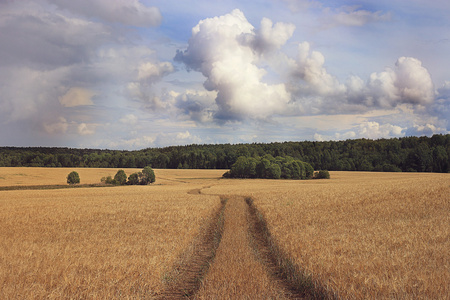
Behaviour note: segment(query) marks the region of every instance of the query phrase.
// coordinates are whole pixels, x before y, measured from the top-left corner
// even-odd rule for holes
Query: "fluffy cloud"
[[[280,22],[274,25],[272,21],[267,18],[263,18],[260,25],[260,28],[255,30],[250,33],[244,33],[238,38],[244,45],[248,45],[258,53],[261,54],[278,50],[285,44],[287,40],[291,38],[294,32],[295,28],[294,24]]]
[[[68,91],[63,96],[59,97],[59,102],[60,102],[62,106],[66,107],[87,106],[92,105],[94,104],[91,99],[95,94],[94,92],[86,89],[75,87],[68,89]]]
[[[343,83],[327,71],[324,56],[320,51],[313,50],[310,43],[302,42],[298,44],[297,56],[294,60],[283,53],[283,47],[292,35],[295,27],[285,23],[273,24],[271,20],[263,18],[259,29],[255,29],[247,20],[241,10],[235,10],[223,16],[202,20],[192,30],[192,34],[186,51],[178,51],[175,60],[183,62],[189,70],[200,71],[206,78],[204,85],[206,90],[215,93],[215,103],[210,102],[211,93],[206,97],[198,92],[181,93],[176,97],[175,106],[194,121],[202,123],[214,120],[222,124],[228,121],[261,120],[267,121],[276,116],[362,113],[382,109],[393,109],[402,105],[408,105],[419,110],[425,107],[432,107],[435,103],[434,85],[428,71],[416,57],[400,57],[392,68],[386,68],[383,72],[373,72],[368,79],[364,80],[357,76],[351,76]],[[374,138],[382,136],[400,136],[406,128],[395,125],[381,125],[376,122],[362,124],[353,134]],[[351,9],[346,12],[355,16],[369,18],[367,13]],[[269,83],[265,81],[269,74],[275,79]],[[278,77],[273,77],[276,69],[281,71]],[[350,134],[342,133],[342,137],[350,137]],[[439,93],[446,95],[444,89]],[[382,19],[382,15],[374,14]]]
[[[397,60],[394,69],[389,68],[380,73],[372,73],[367,86],[368,94],[365,100],[367,104],[377,105],[383,107],[390,107],[395,106],[401,103],[406,103],[416,105],[428,105],[434,102],[434,85],[427,69],[423,67],[421,61],[415,58],[409,57],[402,57]]]
[[[428,71],[418,59],[410,57],[402,57],[397,60],[394,68],[386,68],[384,72],[373,72],[366,82],[358,76],[350,76],[344,84],[340,83],[337,78],[328,73],[324,66],[325,58],[319,51],[311,51],[309,43],[304,42],[299,45],[298,58],[291,61],[291,78],[288,89],[293,93],[297,102],[302,108],[303,113],[320,113],[361,112],[373,109],[384,108],[393,108],[403,104],[407,104],[417,107],[425,107],[434,104],[435,97],[434,84]]]
[[[93,135],[95,132],[93,125],[89,125],[85,123],[80,123],[77,128],[77,131],[79,135]]]
[[[316,133],[314,134],[313,138],[318,141],[335,140],[342,140],[356,138],[364,138],[375,139],[384,138],[401,137],[405,135],[407,128],[394,125],[387,123],[380,124],[379,122],[373,121],[365,121],[354,125],[354,129],[341,132],[337,132],[333,135],[331,135]]]
[[[386,137],[396,137],[403,136],[406,128],[402,128],[398,126],[389,124],[388,123],[382,124],[377,123],[379,122],[365,122],[360,124],[358,132],[360,137],[365,137],[371,139],[376,139]]]
[[[204,83],[204,87],[209,91],[217,91],[216,103],[218,108],[213,117],[220,122],[226,122],[232,120],[243,120],[247,118],[263,119],[284,111],[290,99],[290,95],[286,90],[284,84],[269,84],[262,81],[266,71],[255,64],[258,58],[256,54],[267,47],[279,47],[281,42],[292,34],[292,26],[280,25],[271,26],[268,21],[263,21],[264,28],[257,33],[254,28],[247,20],[241,10],[234,10],[229,14],[219,17],[202,20],[192,29],[192,33],[187,50],[177,53],[175,59],[184,63],[190,69],[200,71],[207,79]],[[270,43],[266,39],[275,32],[284,36]]]
[[[161,101],[159,97],[154,95],[152,88],[153,84],[159,81],[164,77],[174,72],[174,66],[169,62],[158,62],[144,61],[138,66],[137,71],[137,76],[135,81],[128,83],[127,87],[128,95],[145,103],[146,103],[146,107],[152,110],[158,110],[164,108],[165,104]]]
[[[296,82],[292,84],[293,91],[298,94],[301,94],[302,96],[311,94],[321,96],[337,95],[345,92],[345,88],[334,76],[330,75],[324,67],[325,58],[324,58],[323,54],[317,51],[312,51],[309,42],[304,42],[299,44],[298,49],[298,56],[296,61],[292,62],[292,74],[293,78]],[[296,79],[303,80],[299,83]]]
[[[137,79],[140,80],[153,82],[156,80],[158,80],[174,71],[173,65],[171,63],[167,62],[151,63],[153,62],[143,62],[138,68],[138,74]]]

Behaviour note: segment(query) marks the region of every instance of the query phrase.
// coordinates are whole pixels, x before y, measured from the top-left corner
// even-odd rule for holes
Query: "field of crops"
[[[177,180],[175,174],[168,180],[159,180],[160,185],[46,190],[32,190],[0,191],[0,299],[97,298],[107,299],[124,297],[147,298],[156,295],[161,290],[165,275],[196,236],[204,222],[220,204],[215,197],[187,194],[190,189],[203,186],[193,182],[186,184]],[[71,170],[25,168],[21,169],[0,169],[0,176],[12,179],[14,183],[21,181],[19,175],[8,175],[19,173],[28,184],[60,184]],[[82,182],[99,182],[102,176],[113,175],[118,170],[98,169],[87,169],[79,171]],[[54,180],[53,172],[61,174],[62,180]],[[128,175],[135,170],[126,170]]]
[[[415,299],[445,299],[450,297],[450,197],[450,174],[331,172],[331,180],[305,181],[236,180],[212,187],[207,193],[228,193],[251,197],[267,221],[270,232],[282,250],[312,279],[341,298],[373,299],[388,298]]]
[[[259,180],[219,179],[224,170],[156,170],[156,183],[146,186],[97,187],[93,188],[16,190],[0,191],[0,299],[61,298],[123,298],[182,297],[184,293],[198,299],[227,298],[278,299],[321,294],[329,297],[366,299],[370,298],[441,299],[450,298],[450,263],[450,174],[331,172],[331,180]],[[0,187],[35,185],[63,185],[70,169],[30,168],[0,168]],[[292,265],[293,274],[309,282],[312,287],[303,290],[285,278],[273,259],[278,254]],[[99,183],[101,177],[115,174],[116,169],[77,169],[82,183]],[[276,245],[277,251],[271,250],[261,235],[263,230],[254,227],[248,199],[251,199],[258,216],[266,223],[270,240]],[[213,223],[220,224],[211,235],[205,234]],[[215,257],[203,261],[202,252],[214,253]],[[125,170],[127,175],[139,170]],[[210,245],[207,238],[216,240]]]

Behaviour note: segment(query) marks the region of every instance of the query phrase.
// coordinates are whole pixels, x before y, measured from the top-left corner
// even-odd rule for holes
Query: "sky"
[[[0,0],[0,146],[36,146],[132,150],[177,145],[202,144],[341,140],[363,138],[374,139],[450,133],[450,2],[446,0],[385,0],[345,1],[309,0],[256,0],[252,1],[222,0],[76,0]]]

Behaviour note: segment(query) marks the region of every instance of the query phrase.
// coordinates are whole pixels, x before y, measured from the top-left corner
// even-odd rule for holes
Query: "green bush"
[[[101,178],[101,182],[106,184],[123,185],[127,184],[130,185],[147,185],[156,181],[154,170],[151,167],[147,166],[141,172],[133,173],[127,178],[126,174],[123,170],[119,170],[114,177],[114,180],[111,176],[103,177]]]
[[[140,182],[139,174],[138,173],[134,173],[132,174],[128,177],[128,181],[127,184],[132,185],[138,185]]]
[[[140,184],[147,185],[147,184],[155,182],[156,179],[155,174],[153,170],[150,166],[146,166],[142,171],[143,177],[140,182]]]
[[[314,173],[314,177],[312,178],[317,179],[330,179],[330,175],[328,171],[326,170],[321,170],[319,171]]]
[[[125,170],[119,170],[114,177],[114,183],[120,185],[125,185],[127,181],[127,177],[125,172],[123,171]]]
[[[106,177],[102,177],[101,182],[107,184],[115,184],[115,182],[113,178],[111,177],[113,176],[108,176]]]
[[[80,183],[80,179],[79,175],[76,171],[72,171],[72,172],[68,174],[67,179],[67,183],[70,184],[76,184]]]

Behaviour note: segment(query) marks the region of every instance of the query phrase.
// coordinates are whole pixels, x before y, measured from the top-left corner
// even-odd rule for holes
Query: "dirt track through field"
[[[272,240],[265,221],[254,205],[252,199],[240,196],[217,196],[221,199],[222,207],[209,222],[208,227],[189,250],[184,253],[183,263],[175,267],[168,279],[167,287],[160,297],[164,299],[273,299],[318,299],[333,298],[320,291],[320,287],[313,285],[310,280],[301,276],[299,269],[284,256]],[[211,186],[206,186],[201,189],[195,189],[188,192],[190,194],[202,194],[202,190]]]
[[[224,210],[227,199],[220,197],[221,203],[220,208],[202,230],[197,238],[185,252],[181,256],[178,263],[171,272],[167,274],[165,280],[166,286],[165,290],[159,295],[158,299],[185,299],[194,295],[199,288],[202,280],[208,270],[211,263],[214,258],[216,250],[220,243],[222,237],[224,220]]]

